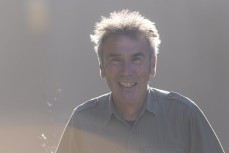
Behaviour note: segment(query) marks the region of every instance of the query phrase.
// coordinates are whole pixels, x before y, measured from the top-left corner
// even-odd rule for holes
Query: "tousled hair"
[[[94,49],[97,54],[100,63],[101,65],[102,59],[102,46],[105,40],[110,36],[116,34],[122,34],[135,33],[135,34],[139,33],[143,35],[149,43],[151,48],[152,54],[157,55],[159,50],[160,40],[158,32],[155,26],[154,22],[152,22],[148,19],[144,17],[138,12],[134,11],[135,12],[132,12],[128,10],[120,10],[122,11],[114,12],[110,13],[110,17],[106,17],[102,16],[101,21],[96,23],[93,36],[92,34],[91,36],[90,34],[91,40],[94,44]]]

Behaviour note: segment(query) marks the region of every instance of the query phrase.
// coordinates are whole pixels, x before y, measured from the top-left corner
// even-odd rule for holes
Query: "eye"
[[[134,63],[138,64],[142,62],[142,57],[134,57],[133,60]]]
[[[113,64],[117,64],[121,62],[121,59],[119,58],[115,58],[117,57],[113,58],[109,61]]]

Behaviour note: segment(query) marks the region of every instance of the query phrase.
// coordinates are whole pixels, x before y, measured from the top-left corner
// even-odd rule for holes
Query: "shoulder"
[[[106,103],[109,98],[110,94],[111,93],[107,93],[107,94],[102,95],[89,100],[85,102],[84,102],[78,106],[74,109],[74,114],[85,111],[93,109],[99,106],[100,104],[105,103]]]
[[[163,90],[154,88],[152,88],[152,89],[156,96],[158,100],[159,100],[163,101],[168,102],[179,105],[183,105],[185,107],[190,107],[188,108],[195,106],[196,106],[195,102],[192,101],[192,100],[185,96],[181,94],[176,92]]]

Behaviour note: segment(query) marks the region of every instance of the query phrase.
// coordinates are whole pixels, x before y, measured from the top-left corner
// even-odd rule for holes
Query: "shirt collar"
[[[114,105],[112,100],[112,96],[111,95],[113,94],[109,93],[108,102],[107,101],[106,111],[104,124],[108,123],[111,118],[111,117],[113,113],[114,106],[112,105]]]
[[[155,116],[158,110],[158,101],[155,93],[153,89],[154,88],[148,87],[147,92],[146,98],[144,104],[145,105],[141,111],[142,112],[144,113],[145,109],[146,110],[154,114]],[[115,115],[119,117],[119,116],[115,108],[112,98],[112,94],[110,92],[109,96],[106,109],[106,114],[104,124],[108,123],[110,120],[112,115]]]
[[[154,114],[155,115],[157,114],[158,108],[158,101],[157,97],[153,88],[149,87],[148,87],[146,100],[145,103],[145,109]]]

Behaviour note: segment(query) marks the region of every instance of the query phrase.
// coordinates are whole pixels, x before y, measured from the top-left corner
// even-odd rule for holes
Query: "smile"
[[[119,86],[120,84],[121,86],[126,88],[130,88],[136,85],[138,83],[133,83],[123,82],[119,82]]]

